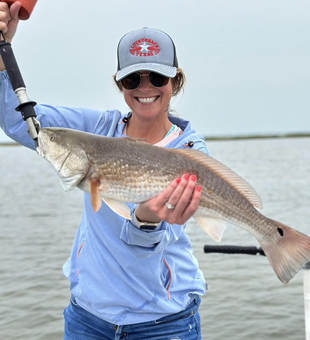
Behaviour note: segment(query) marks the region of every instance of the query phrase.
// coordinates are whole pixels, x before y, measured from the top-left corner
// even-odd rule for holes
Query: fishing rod
[[[26,86],[23,79],[20,71],[15,57],[10,43],[5,40],[4,33],[0,30],[0,53],[11,84],[14,91],[18,99],[19,103],[15,110],[21,112],[21,114],[28,127],[28,133],[35,143],[36,148],[38,145],[38,133],[40,129],[40,124],[36,119],[36,115],[34,107],[37,103],[29,100],[26,90]],[[24,20],[28,20],[33,10],[37,0],[0,0],[2,2],[6,2],[10,7],[14,2],[19,1],[22,5],[19,12],[19,19]]]
[[[218,245],[204,245],[204,253],[212,253],[235,254],[240,254],[255,255],[260,254],[258,255],[266,256],[262,248],[258,248],[254,246],[242,246],[222,245],[224,246]],[[303,268],[303,273],[304,295],[305,317],[306,340],[310,340],[310,262],[307,262]]]

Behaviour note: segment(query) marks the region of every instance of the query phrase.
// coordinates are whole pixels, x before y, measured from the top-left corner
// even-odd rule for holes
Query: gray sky
[[[129,111],[112,81],[112,76],[116,70],[116,49],[119,39],[129,31],[146,26],[158,28],[168,33],[175,42],[180,66],[188,77],[185,93],[172,101],[172,106],[180,116],[190,120],[194,128],[204,136],[233,135],[263,133],[310,132],[310,1],[304,0],[159,0],[150,2],[135,0],[104,1],[100,0],[87,1],[71,0],[60,1],[61,7],[49,0],[39,0],[29,21],[20,22],[19,30],[13,42],[13,49],[27,87],[29,97],[39,103],[58,105],[87,107],[101,110],[118,109],[124,112]],[[8,140],[0,130],[0,142]]]

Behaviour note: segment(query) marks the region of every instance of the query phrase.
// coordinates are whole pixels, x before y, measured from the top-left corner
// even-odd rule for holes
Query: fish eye
[[[52,141],[53,142],[56,138],[54,134],[50,135],[50,139],[49,137],[50,141]]]

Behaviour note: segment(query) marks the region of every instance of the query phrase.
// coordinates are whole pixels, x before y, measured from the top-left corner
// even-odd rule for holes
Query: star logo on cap
[[[144,43],[138,46],[141,47],[140,53],[141,52],[148,52],[149,51],[148,48],[152,46],[150,45],[145,42],[142,42]]]

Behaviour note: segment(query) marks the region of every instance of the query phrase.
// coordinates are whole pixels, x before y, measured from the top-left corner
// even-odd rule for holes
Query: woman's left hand
[[[190,176],[188,173],[173,181],[156,197],[145,202],[139,204],[136,209],[136,216],[139,221],[148,222],[154,222],[165,221],[171,224],[176,224],[183,225],[196,211],[199,205],[201,196],[201,186],[196,186],[196,181],[197,179],[195,175]]]

